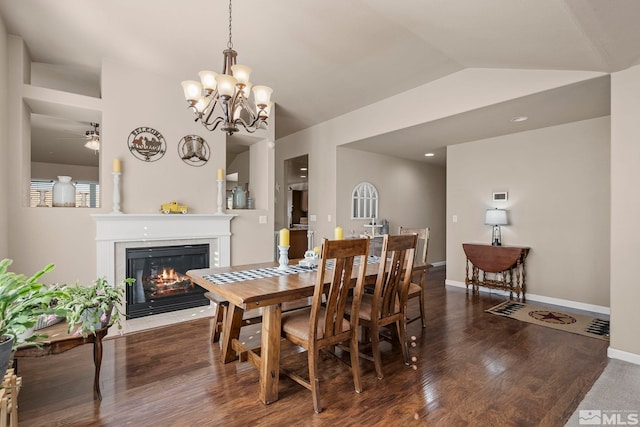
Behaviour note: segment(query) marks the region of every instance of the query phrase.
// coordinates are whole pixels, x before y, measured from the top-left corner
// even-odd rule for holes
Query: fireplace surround
[[[126,250],[130,248],[151,248],[165,246],[209,244],[209,267],[222,267],[230,265],[230,251],[231,221],[236,215],[226,214],[196,214],[176,215],[154,214],[95,214],[91,216],[96,220],[96,265],[97,277],[104,277],[112,284],[118,283],[126,277]]]

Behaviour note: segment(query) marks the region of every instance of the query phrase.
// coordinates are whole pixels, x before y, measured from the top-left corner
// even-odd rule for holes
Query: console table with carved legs
[[[508,291],[511,299],[514,293],[519,300],[522,293],[522,301],[525,302],[526,282],[525,260],[529,252],[530,247],[508,246],[495,246],[484,244],[463,243],[463,248],[466,255],[466,267],[465,284],[468,291],[471,284],[473,294],[478,294],[480,286],[500,290]]]
[[[79,335],[67,334],[68,325],[65,321],[35,332],[48,335],[48,337],[38,340],[37,343],[32,343],[18,347],[14,354],[14,367],[17,367],[17,359],[25,357],[41,357],[51,355],[59,354],[81,345],[86,344],[93,344],[94,380],[94,397],[102,400],[100,385],[100,373],[103,351],[103,338],[107,335],[109,327],[108,326],[95,331],[95,335],[89,334],[86,338]]]

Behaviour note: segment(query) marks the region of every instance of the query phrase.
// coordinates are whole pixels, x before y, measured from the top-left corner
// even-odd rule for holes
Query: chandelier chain
[[[231,0],[229,2],[229,40],[227,46],[230,50],[231,49],[233,48],[232,37],[232,7]]]

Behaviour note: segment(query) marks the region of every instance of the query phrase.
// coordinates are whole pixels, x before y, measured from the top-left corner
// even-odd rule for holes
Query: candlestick
[[[217,180],[222,181],[220,180],[224,180],[224,170],[221,168],[220,167],[217,171]]]
[[[120,159],[116,158],[114,158],[112,162],[112,172],[121,172],[121,164]]]
[[[217,214],[223,214],[224,212],[222,208],[223,199],[222,194],[222,185],[224,181],[218,178],[217,183]]]
[[[36,191],[40,192],[39,193],[39,202],[37,206],[38,207],[48,207],[45,200],[47,191],[49,190],[43,190],[41,189]]]
[[[112,172],[113,178],[113,209],[112,214],[121,214],[120,207],[120,178],[121,172]],[[119,167],[119,160],[118,165]],[[114,164],[115,167],[115,161]]]
[[[288,265],[289,260],[288,255],[289,246],[283,246],[279,245],[278,247],[280,255],[279,256],[279,265],[277,269],[280,270],[286,270]]]

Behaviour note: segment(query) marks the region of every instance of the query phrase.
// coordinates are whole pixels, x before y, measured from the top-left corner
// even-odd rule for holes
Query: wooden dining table
[[[212,281],[212,276],[227,273],[237,273],[266,268],[273,268],[279,265],[273,261],[268,263],[190,270],[185,274],[195,283],[210,292],[229,302],[224,320],[221,346],[223,362],[228,363],[239,359],[251,361],[259,369],[259,398],[266,405],[278,400],[282,304],[307,298],[313,295],[316,278],[316,270],[305,270],[290,274],[233,281],[229,283],[220,283]],[[240,330],[243,324],[244,311],[253,309],[262,309],[262,321],[261,344],[259,349],[249,348],[239,340]],[[366,282],[374,284],[380,263],[369,261],[366,270]],[[422,265],[414,266],[414,272],[428,268]],[[353,273],[355,279],[358,269],[354,268]],[[293,261],[290,265],[295,267],[297,262]]]

